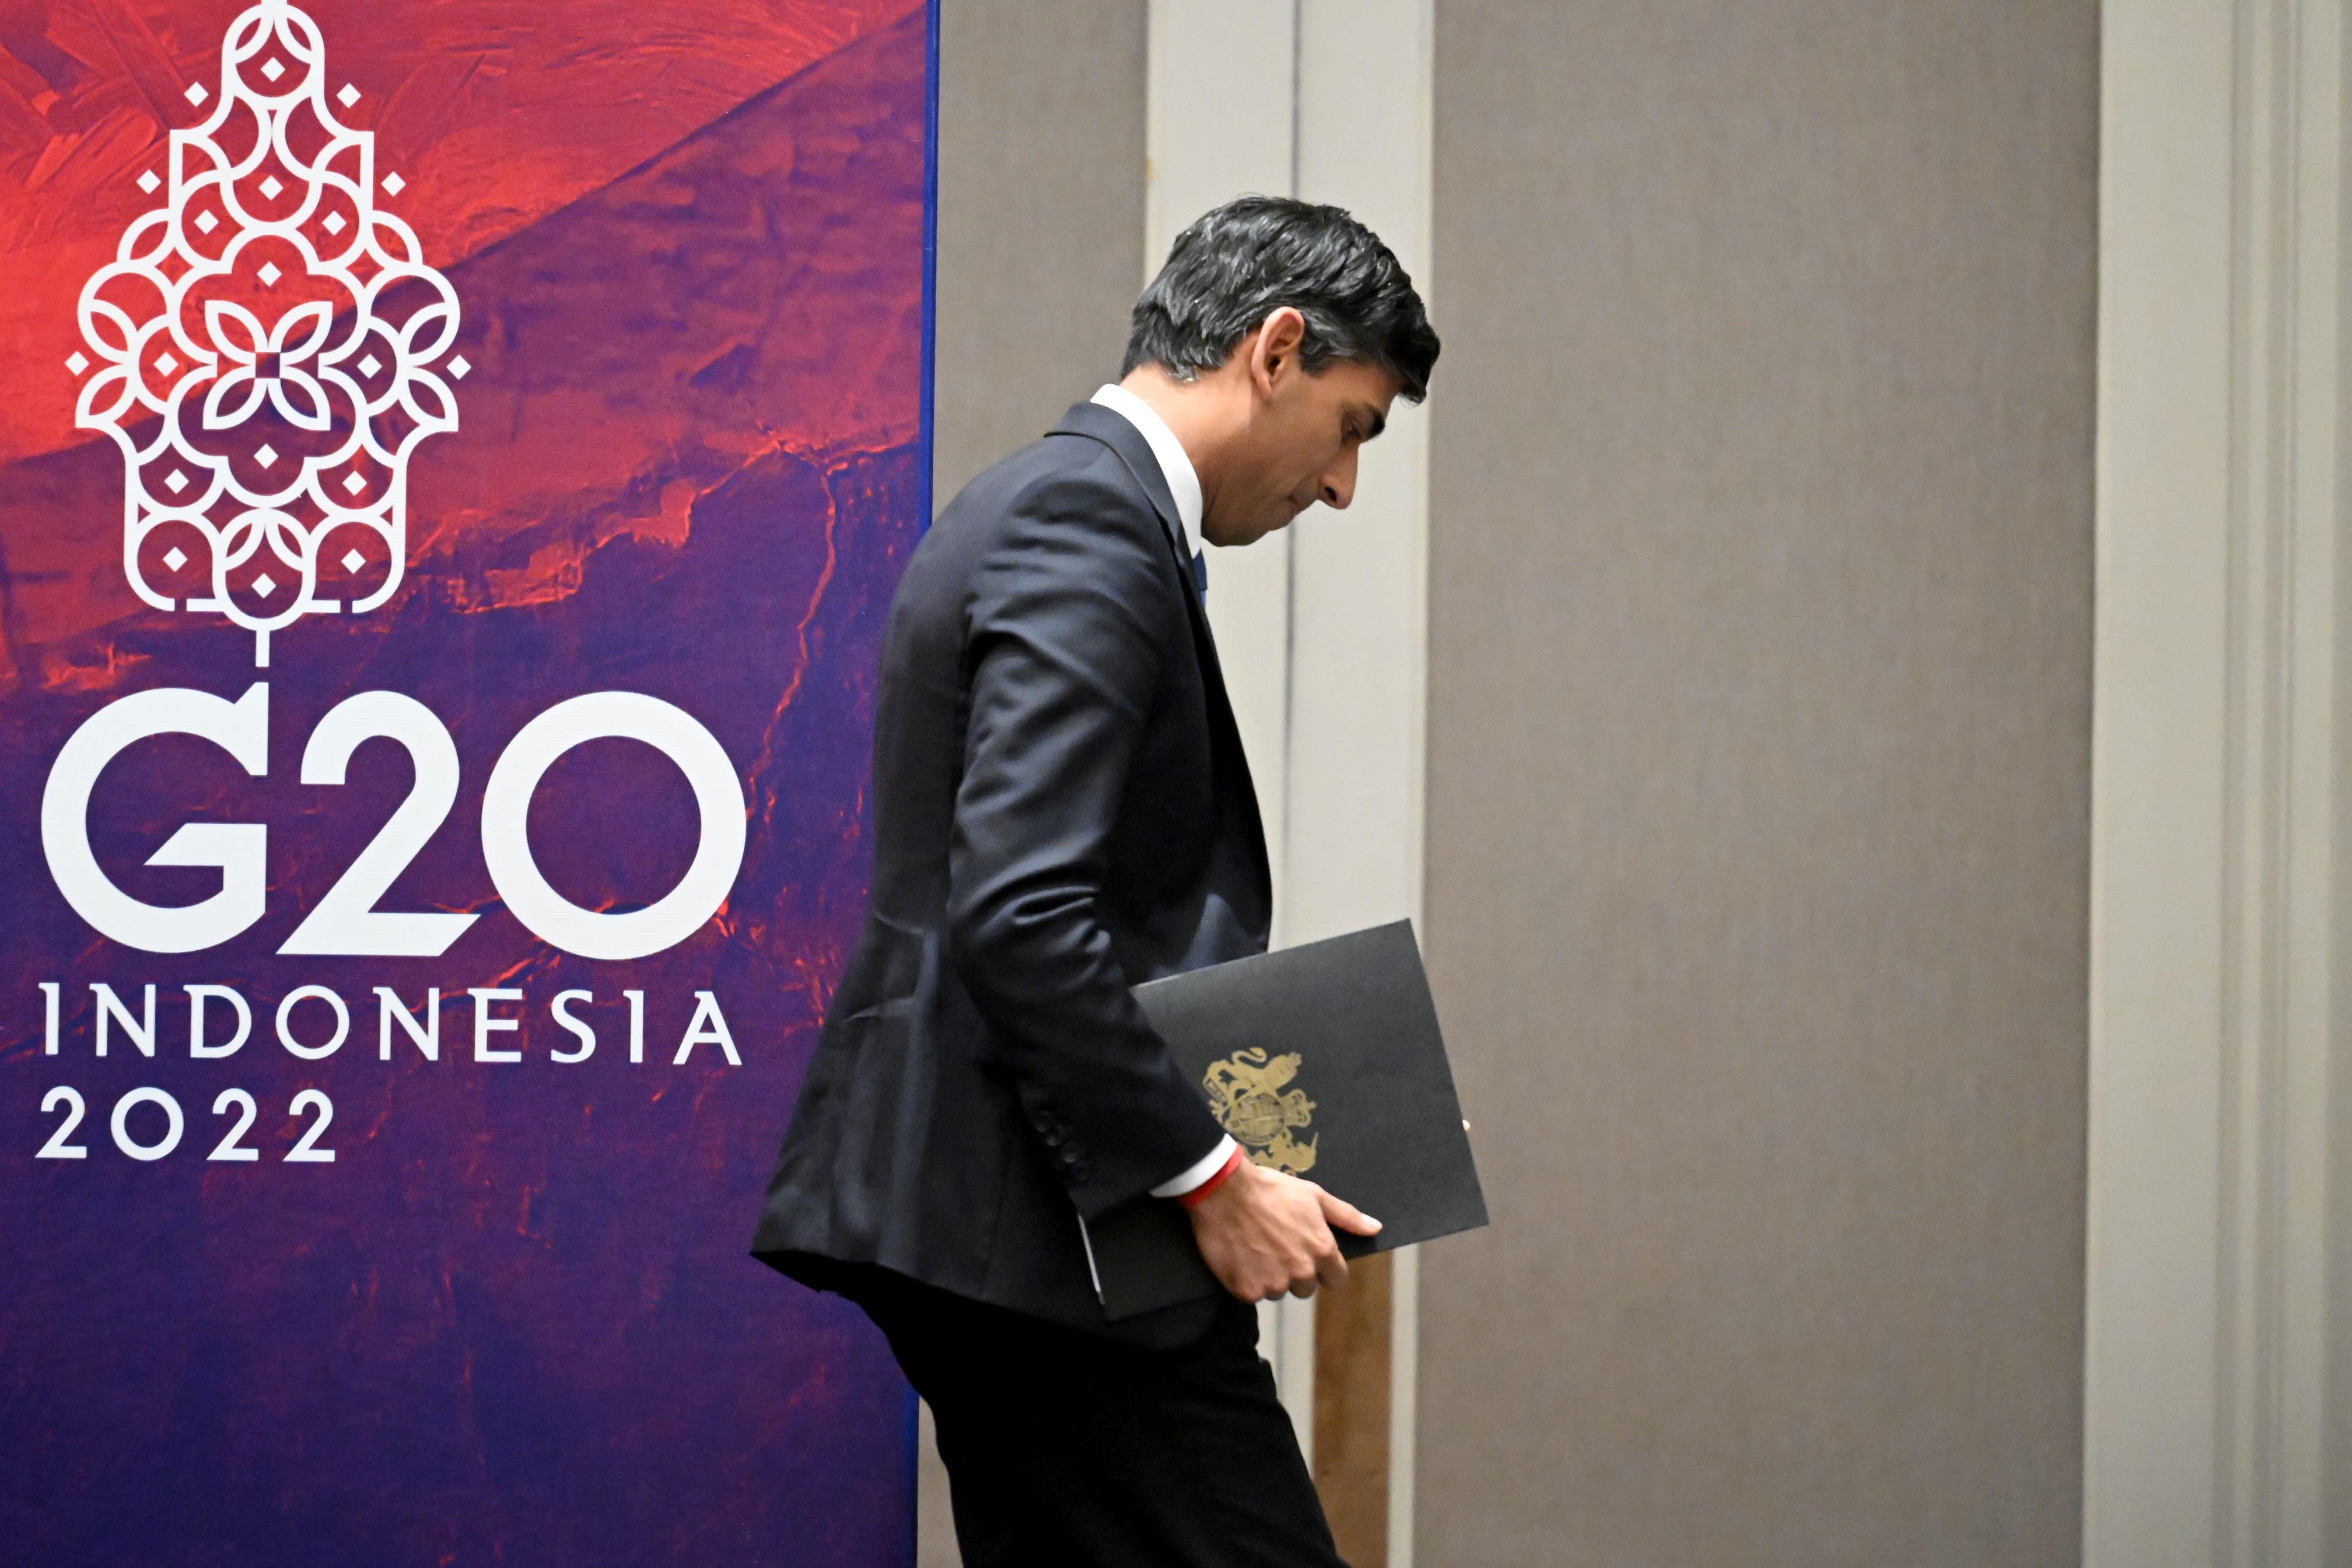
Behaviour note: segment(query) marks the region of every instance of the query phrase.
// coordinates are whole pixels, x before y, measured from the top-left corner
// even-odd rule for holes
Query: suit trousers
[[[1258,1356],[1255,1309],[1227,1297],[1200,1341],[1175,1350],[1149,1350],[961,1297],[879,1268],[861,1268],[835,1286],[883,1330],[907,1378],[932,1407],[964,1568],[1344,1568],[1268,1364]]]

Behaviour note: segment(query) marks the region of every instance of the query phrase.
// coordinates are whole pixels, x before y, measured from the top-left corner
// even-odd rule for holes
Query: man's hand
[[[1202,1256],[1225,1289],[1242,1300],[1255,1302],[1288,1295],[1311,1298],[1319,1285],[1339,1285],[1349,1270],[1330,1229],[1335,1226],[1362,1237],[1376,1234],[1382,1224],[1310,1182],[1244,1161],[1225,1182],[1188,1211]]]

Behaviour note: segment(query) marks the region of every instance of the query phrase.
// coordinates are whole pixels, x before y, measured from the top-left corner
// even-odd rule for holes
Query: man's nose
[[[1356,479],[1357,467],[1356,454],[1351,447],[1324,476],[1319,486],[1319,499],[1332,510],[1344,510],[1350,502]]]

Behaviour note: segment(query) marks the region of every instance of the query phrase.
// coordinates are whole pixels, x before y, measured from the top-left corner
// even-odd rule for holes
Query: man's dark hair
[[[1369,363],[1394,374],[1403,398],[1423,400],[1441,345],[1406,272],[1379,237],[1340,207],[1248,195],[1226,203],[1198,218],[1178,237],[1164,265],[1135,305],[1122,375],[1145,363],[1158,363],[1181,381],[1223,364],[1240,341],[1281,306],[1296,308],[1305,319],[1301,367],[1315,374],[1334,359]]]

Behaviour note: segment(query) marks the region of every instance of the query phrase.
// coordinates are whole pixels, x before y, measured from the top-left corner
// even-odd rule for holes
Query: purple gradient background
[[[0,466],[0,1156],[7,1289],[0,1295],[0,1559],[32,1564],[903,1564],[912,1561],[911,1406],[884,1343],[852,1309],[779,1279],[744,1251],[819,1015],[863,913],[871,670],[888,591],[923,522],[929,445],[920,416],[929,76],[922,11],[770,3],[770,20],[820,14],[829,53],[455,260],[426,245],[463,302],[461,430],[426,442],[412,463],[411,578],[394,602],[367,617],[318,617],[273,639],[271,669],[253,670],[251,638],[214,616],[145,612],[121,587],[119,458],[105,442],[20,448]],[[628,964],[551,951],[499,905],[480,858],[479,795],[497,753],[529,718],[584,690],[641,690],[686,707],[736,761],[752,812],[748,858],[719,916],[680,946]],[[270,773],[259,780],[189,738],[142,742],[101,777],[89,820],[101,863],[127,891],[165,904],[204,897],[212,875],[142,866],[180,822],[226,819],[269,826],[269,914],[207,952],[146,955],[99,939],[56,894],[37,842],[41,787],[65,737],[109,700],[163,685],[236,696],[257,678],[270,684]],[[302,742],[328,708],[365,689],[414,695],[449,727],[464,764],[458,804],[381,907],[485,911],[446,956],[432,960],[289,959],[275,949],[409,790],[405,753],[370,741],[341,789],[299,784]],[[650,749],[612,740],[579,748],[551,771],[531,809],[536,858],[574,901],[625,908],[659,897],[686,868],[696,829],[685,781]],[[331,985],[352,1005],[352,1038],[327,1061],[298,1061],[271,1035],[277,999],[302,984]],[[117,1096],[141,1083],[172,1091],[188,1115],[181,1147],[152,1164],[121,1155],[105,1125]],[[90,982],[159,989],[159,1053],[90,1056]],[[377,1058],[374,985],[444,993],[442,1060]],[[184,984],[230,984],[255,1004],[255,1037],[226,1061],[189,1060]],[[468,985],[522,988],[520,1065],[475,1062]],[[214,1095],[235,1085],[259,1100],[258,1164],[212,1163]],[[334,1164],[286,1165],[291,1097],[309,1087],[332,1097]],[[572,986],[594,992],[595,1056],[560,1066],[547,998]],[[744,1066],[707,1046],[671,1066],[698,988],[719,993]],[[38,1105],[61,1082],[86,1097],[82,1162],[33,1160],[58,1119]],[[0,336],[12,396],[71,402],[64,373]],[[374,7],[314,4],[331,59]],[[41,981],[65,985],[63,1052],[43,1056]],[[646,1060],[626,1061],[624,988],[647,993]],[[646,30],[643,10],[605,7],[616,41]],[[79,276],[53,280],[67,319]]]

